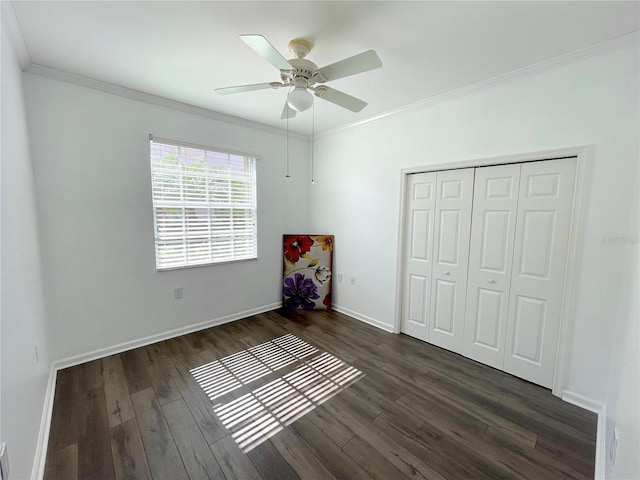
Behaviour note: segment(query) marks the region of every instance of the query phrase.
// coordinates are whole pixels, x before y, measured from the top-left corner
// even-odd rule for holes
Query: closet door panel
[[[464,333],[464,355],[496,368],[502,368],[503,362],[508,309],[512,261],[521,166],[517,164],[476,168],[469,260],[469,273]]]
[[[429,302],[431,283],[434,214],[436,197],[436,172],[431,173],[415,174],[409,177],[407,189],[405,224],[406,238],[404,247],[405,257],[404,261],[403,298],[403,305],[401,321],[401,331],[422,340],[428,340],[429,311]]]
[[[504,364],[505,371],[551,389],[554,377],[567,257],[570,223],[573,205],[576,162],[574,158],[522,164],[511,287]]]
[[[473,190],[474,168],[438,172],[437,177],[434,225],[434,255],[432,271],[429,342],[458,353],[462,353],[468,258]]]

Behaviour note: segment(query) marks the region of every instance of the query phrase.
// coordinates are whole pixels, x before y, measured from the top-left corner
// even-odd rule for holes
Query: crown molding
[[[286,130],[268,125],[181,102],[135,90],[106,82],[33,63],[21,31],[17,18],[13,9],[11,0],[0,0],[0,13],[2,24],[6,31],[16,54],[17,59],[22,70],[26,73],[37,75],[73,84],[123,97],[148,103],[223,122],[264,131],[281,135],[287,135]],[[288,131],[289,137],[309,142],[311,136]]]
[[[9,34],[20,64],[24,72],[49,78],[164,107],[214,120],[286,136],[286,130],[243,118],[192,105],[87,77],[32,63],[29,53],[23,38],[10,0],[1,0],[2,8],[2,21]],[[640,32],[636,31],[597,44],[511,71],[453,90],[446,92],[351,123],[315,134],[317,140],[335,135],[355,127],[398,114],[424,109],[456,98],[479,92],[488,88],[534,74],[543,72],[611,51],[640,44]],[[289,131],[289,137],[310,142],[311,136]]]
[[[259,130],[280,135],[287,135],[286,130],[250,120],[196,106],[117,85],[33,63],[23,69],[25,73],[31,74],[81,86],[91,89],[147,103],[222,122]],[[310,136],[289,131],[288,137],[310,142]]]
[[[7,33],[16,55],[19,64],[22,70],[26,68],[32,63],[30,55],[25,42],[18,22],[10,0],[2,0],[0,3],[0,15],[2,18],[2,24]]]
[[[546,71],[615,50],[640,44],[640,32],[636,31],[606,41],[515,70],[511,71],[453,90],[418,101],[377,115],[316,134],[315,138],[320,139],[332,136],[343,132],[349,129],[385,118],[403,113],[424,109],[440,103],[481,91],[494,86],[505,83],[527,76]]]

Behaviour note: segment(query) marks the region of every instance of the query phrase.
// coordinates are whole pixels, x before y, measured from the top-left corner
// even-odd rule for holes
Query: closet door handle
[[[446,270],[442,273],[444,273],[444,275],[450,275],[450,272]]]
[[[488,278],[488,283],[489,283],[493,284],[497,282],[495,280],[490,278],[489,280]]]

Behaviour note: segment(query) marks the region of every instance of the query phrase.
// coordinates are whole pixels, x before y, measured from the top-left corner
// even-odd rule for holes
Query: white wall
[[[344,272],[345,282],[335,284],[334,300],[338,307],[390,329],[394,321],[401,168],[411,167],[539,151],[581,145],[595,145],[587,219],[584,229],[576,324],[565,389],[598,403],[605,401],[617,301],[621,285],[620,271],[627,261],[623,249],[612,249],[603,243],[602,236],[625,235],[638,160],[639,102],[638,47],[628,46],[607,53],[484,89],[478,92],[420,109],[410,110],[319,138],[316,142],[316,179],[311,198],[311,230],[336,234],[334,272]],[[356,276],[356,285],[348,283],[349,276]]]
[[[291,138],[291,179],[284,179],[285,135],[227,123],[35,75],[25,75],[26,98],[41,231],[46,303],[50,319],[51,355],[54,360],[80,355],[184,327],[280,303],[281,241],[283,232],[306,230],[308,203],[308,142]],[[258,198],[258,260],[157,273],[155,267],[148,143],[149,133],[162,137],[260,155],[257,164]],[[174,300],[174,287],[184,287],[184,299]]]
[[[606,401],[605,456],[605,479],[640,479],[640,350],[640,307],[639,303],[640,279],[639,209],[638,204],[639,187],[637,183],[633,201],[633,209],[627,236],[614,237],[614,241],[610,242],[610,248],[616,248],[624,251],[626,266],[622,279],[620,295],[620,307],[617,313],[617,321]],[[610,446],[614,427],[619,429],[618,451],[613,466],[609,457]]]
[[[47,349],[47,334],[49,330],[44,305],[33,174],[29,148],[21,71],[3,25],[1,53],[1,191],[1,267],[2,293],[0,314],[1,322],[0,372],[1,384],[0,413],[2,419],[0,441],[6,441],[9,453],[11,479],[30,479],[41,420],[49,368]],[[36,343],[40,347],[40,362],[36,363],[34,349]]]

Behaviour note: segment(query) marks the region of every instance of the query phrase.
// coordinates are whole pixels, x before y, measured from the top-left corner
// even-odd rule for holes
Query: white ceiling
[[[639,30],[640,2],[524,1],[409,1],[285,2],[153,1],[12,1],[12,6],[32,63],[270,125],[285,128],[280,116],[286,93],[285,89],[257,91],[227,96],[216,95],[213,88],[279,80],[279,72],[238,39],[240,33],[261,33],[288,59],[287,43],[294,38],[305,38],[315,45],[308,58],[322,66],[373,48],[383,61],[383,68],[329,83],[333,87],[370,102],[358,115],[316,98],[315,126],[318,133],[371,117]],[[309,134],[312,116],[307,111],[290,121],[290,130]]]

